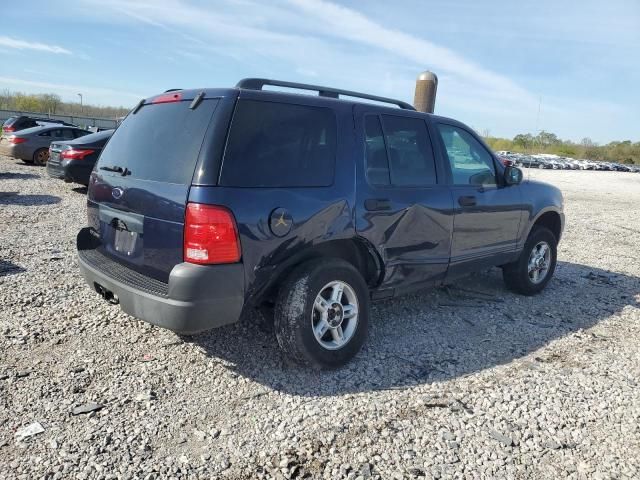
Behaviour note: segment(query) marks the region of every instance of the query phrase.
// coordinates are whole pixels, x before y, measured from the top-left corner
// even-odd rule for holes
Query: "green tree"
[[[45,112],[51,114],[55,114],[58,108],[61,103],[61,99],[59,95],[55,94],[43,94],[38,96],[43,106]]]
[[[528,150],[532,145],[533,147],[534,137],[529,133],[524,134],[520,134],[516,135],[513,139],[513,144],[520,147],[525,150]]]

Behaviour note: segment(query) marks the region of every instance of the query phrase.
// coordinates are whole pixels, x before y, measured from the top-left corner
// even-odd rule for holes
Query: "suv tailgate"
[[[207,130],[219,104],[220,99],[204,99],[194,108],[190,108],[191,98],[177,101],[144,104],[129,114],[107,143],[91,177],[88,194],[88,210],[89,224],[100,252],[121,264],[147,276],[166,282],[173,267],[182,261],[183,226],[186,201],[198,158]]]

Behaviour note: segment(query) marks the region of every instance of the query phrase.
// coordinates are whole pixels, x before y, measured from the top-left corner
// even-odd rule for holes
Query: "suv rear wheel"
[[[335,368],[345,364],[359,352],[366,338],[368,328],[369,306],[368,287],[360,274],[350,263],[337,259],[321,259],[308,262],[297,268],[289,277],[280,290],[276,304],[274,328],[279,345],[288,356],[299,363],[319,368]]]
[[[533,295],[542,291],[550,280],[555,270],[557,259],[557,240],[551,231],[544,227],[536,226],[531,231],[520,256],[516,262],[503,266],[503,278],[508,288],[518,293],[526,295]]]

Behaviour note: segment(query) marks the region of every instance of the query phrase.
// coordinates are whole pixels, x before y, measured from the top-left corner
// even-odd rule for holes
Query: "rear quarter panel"
[[[262,293],[267,290],[278,275],[298,262],[311,248],[333,240],[353,238],[355,234],[353,209],[355,202],[355,165],[353,154],[355,142],[351,104],[336,104],[335,109],[337,128],[337,149],[335,173],[333,185],[324,187],[266,188],[257,187],[245,188],[193,184],[189,194],[189,202],[195,202],[225,206],[233,212],[238,228],[242,251],[242,261],[245,271],[245,283],[246,301],[250,304],[260,299]],[[284,208],[290,213],[293,223],[290,232],[281,238],[273,234],[269,224],[271,213],[278,208]],[[302,104],[314,105],[314,97],[303,96]],[[263,91],[260,98],[266,98]]]

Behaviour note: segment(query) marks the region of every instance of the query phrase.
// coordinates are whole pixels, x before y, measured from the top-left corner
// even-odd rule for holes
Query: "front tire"
[[[278,343],[287,356],[298,363],[319,369],[328,368],[336,368],[344,365],[358,353],[367,337],[369,314],[369,299],[367,285],[358,271],[350,264],[342,260],[325,258],[307,262],[296,269],[281,287],[276,304],[274,327]]]
[[[557,240],[554,235],[549,229],[539,226],[534,226],[517,261],[503,266],[503,278],[507,288],[518,293],[529,296],[537,294],[544,289],[554,273],[557,261]]]

